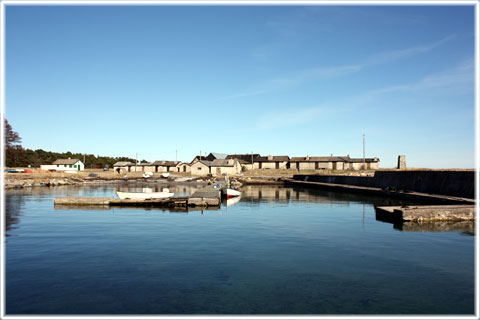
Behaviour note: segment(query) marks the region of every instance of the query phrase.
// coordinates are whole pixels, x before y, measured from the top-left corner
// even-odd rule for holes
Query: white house
[[[67,158],[69,159],[59,159],[55,161],[54,161],[52,165],[41,165],[40,168],[42,170],[53,170],[53,169],[57,171],[84,171],[84,166],[83,162],[78,159],[73,159]]]

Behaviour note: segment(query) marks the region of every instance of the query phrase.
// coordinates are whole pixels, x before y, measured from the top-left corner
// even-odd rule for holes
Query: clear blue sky
[[[67,151],[112,156],[128,156],[151,161],[165,159],[174,160],[178,149],[178,160],[191,161],[199,152],[246,153],[298,156],[348,155],[362,158],[362,133],[366,134],[366,157],[380,157],[381,168],[395,167],[398,154],[406,154],[409,167],[450,168],[475,167],[474,44],[474,6],[97,6],[8,6],[6,10],[6,118],[22,138],[24,148],[63,152]]]

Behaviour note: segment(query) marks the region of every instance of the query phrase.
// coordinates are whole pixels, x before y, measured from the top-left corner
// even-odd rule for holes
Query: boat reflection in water
[[[241,197],[242,196],[236,196],[238,197],[234,197],[232,198],[226,199],[226,206],[231,206],[238,203],[239,201],[240,203]]]

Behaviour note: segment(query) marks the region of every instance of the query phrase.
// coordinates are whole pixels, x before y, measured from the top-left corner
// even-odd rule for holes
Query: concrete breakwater
[[[373,177],[351,176],[317,175],[294,175],[292,180],[299,181],[318,182],[331,184],[375,188],[387,191],[406,191],[465,198],[474,199],[475,195],[475,173],[473,170],[439,171],[417,170],[419,171],[376,171]]]
[[[404,221],[423,222],[448,221],[471,221],[475,220],[475,206],[471,205],[444,205],[440,206],[395,206],[377,207],[375,208],[377,220],[389,222],[400,222]]]

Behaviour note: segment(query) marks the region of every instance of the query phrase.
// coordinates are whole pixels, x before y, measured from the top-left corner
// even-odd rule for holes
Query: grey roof
[[[216,159],[226,159],[227,155],[228,154],[221,153],[217,153],[213,152],[209,154],[213,155],[215,158]]]
[[[124,162],[117,162],[112,166],[117,167],[119,167],[132,166],[136,164],[130,162],[126,162],[122,161]]]
[[[74,163],[81,161],[78,159],[59,159],[55,161],[54,160],[53,165],[65,165],[71,165],[76,164]]]
[[[192,164],[188,163],[182,162],[181,161],[177,163],[177,167],[179,165],[185,165],[189,166]]]
[[[212,161],[212,166],[217,167],[233,167],[235,164],[236,159],[228,159],[230,160],[222,159],[217,159]]]
[[[235,160],[216,159],[212,161],[205,160],[201,160],[197,161],[209,167],[233,167],[235,163]]]
[[[289,156],[271,156],[272,158],[271,160],[267,158],[270,156],[262,156],[255,159],[254,157],[254,162],[277,162],[288,161],[290,160]]]
[[[232,155],[228,155],[226,158],[227,159],[235,159],[242,160],[247,163],[252,163],[252,158],[255,159],[260,157],[260,154],[236,154]]]
[[[179,163],[181,162],[177,161],[172,161],[162,160],[160,161],[156,161],[152,163],[151,164],[151,165],[156,166],[161,166],[170,167],[175,166]]]
[[[198,163],[202,163],[203,165],[210,166],[212,165],[213,161],[205,160],[199,160],[196,162],[191,164],[192,166]]]

